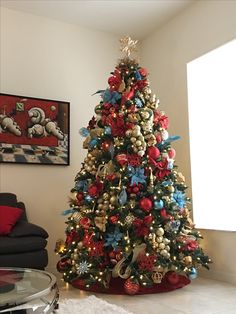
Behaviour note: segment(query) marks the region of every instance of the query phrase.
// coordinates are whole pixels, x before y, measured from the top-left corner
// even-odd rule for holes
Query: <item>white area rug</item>
[[[94,296],[89,296],[89,297],[82,299],[67,299],[59,301],[59,308],[56,312],[56,313],[61,314],[133,314],[116,305],[112,304],[111,304],[101,299]]]

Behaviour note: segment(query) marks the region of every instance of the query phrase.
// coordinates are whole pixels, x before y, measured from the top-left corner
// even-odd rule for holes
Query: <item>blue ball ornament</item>
[[[111,135],[111,127],[109,126],[105,126],[104,129],[104,134],[107,135]]]
[[[92,197],[90,195],[86,195],[85,197],[85,201],[89,203],[92,201]]]
[[[164,202],[161,200],[157,201],[159,200],[155,200],[154,203],[154,208],[157,209],[162,209],[164,206]]]
[[[193,267],[192,267],[189,272],[188,277],[191,279],[196,279],[198,275],[197,269]]]

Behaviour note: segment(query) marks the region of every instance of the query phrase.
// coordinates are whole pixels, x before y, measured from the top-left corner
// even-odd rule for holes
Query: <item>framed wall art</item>
[[[70,102],[52,100],[5,94],[0,94],[0,163],[7,163],[35,164],[52,165],[69,165],[69,110]]]

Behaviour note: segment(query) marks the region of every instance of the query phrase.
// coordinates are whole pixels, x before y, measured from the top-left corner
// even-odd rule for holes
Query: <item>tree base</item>
[[[96,285],[92,285],[91,287],[87,288],[83,284],[80,279],[73,280],[71,283],[72,286],[76,288],[81,290],[94,292],[98,293],[117,294],[121,295],[125,295],[129,294],[125,291],[124,287],[125,279],[117,278],[111,278],[109,288],[105,289],[100,286]],[[152,287],[148,287],[140,286],[139,291],[135,295],[150,294],[159,293],[172,291],[183,287],[189,284],[190,280],[186,277],[181,275],[178,275],[179,279],[177,283],[170,283],[165,276],[162,281],[162,282],[158,284],[154,284]]]

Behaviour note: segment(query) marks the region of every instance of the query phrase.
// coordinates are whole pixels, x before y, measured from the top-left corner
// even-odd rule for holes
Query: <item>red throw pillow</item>
[[[0,207],[0,235],[6,235],[10,233],[15,224],[22,214],[23,210],[19,208],[2,205]]]

